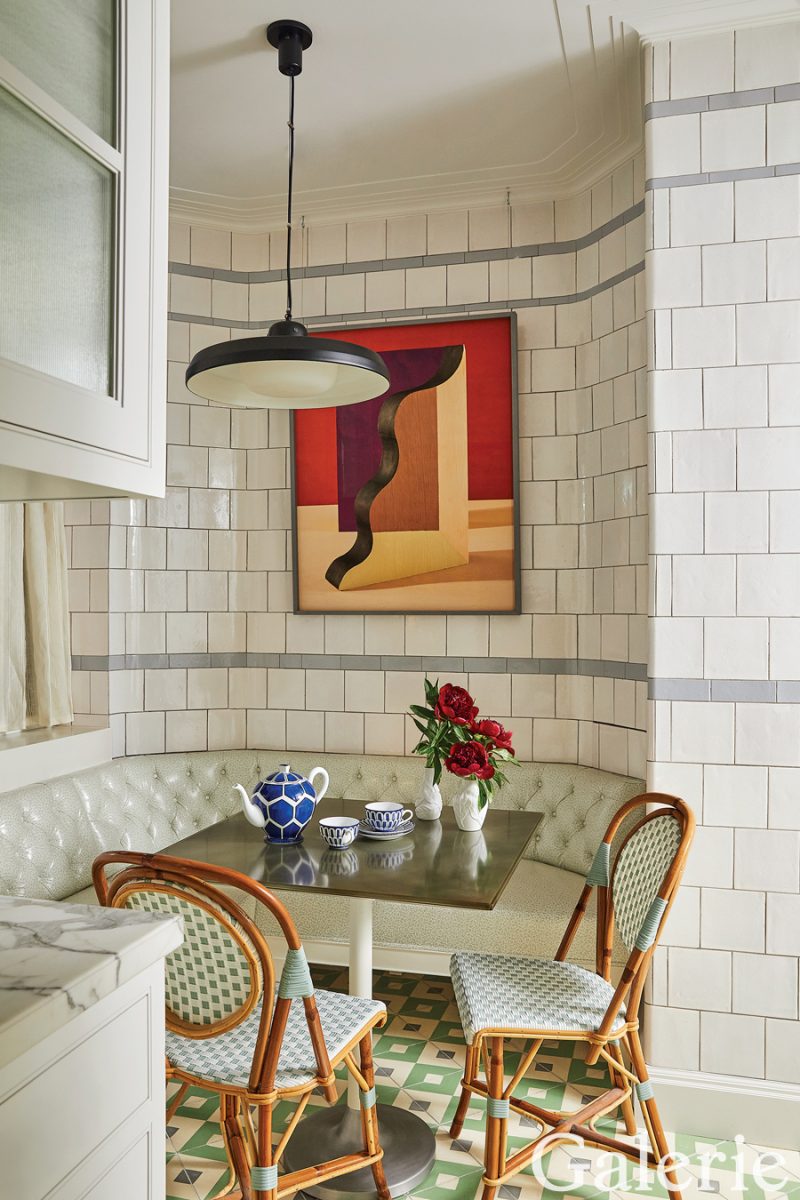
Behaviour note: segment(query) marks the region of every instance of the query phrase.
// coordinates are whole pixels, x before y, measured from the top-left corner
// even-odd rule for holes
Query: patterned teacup
[[[358,831],[359,823],[358,819],[345,816],[338,817],[326,817],[321,819],[319,823],[322,838],[332,849],[344,849],[350,846],[355,839]]]
[[[379,801],[366,804],[365,809],[365,819],[370,828],[378,832],[393,832],[403,823],[413,818],[413,810],[403,808],[399,803],[388,801]]]

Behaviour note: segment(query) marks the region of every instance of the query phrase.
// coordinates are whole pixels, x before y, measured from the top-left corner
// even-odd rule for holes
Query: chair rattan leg
[[[362,1105],[362,1123],[365,1150],[371,1155],[380,1151],[379,1131],[376,1110],[376,1105],[373,1103],[366,1106]],[[370,1031],[360,1042],[360,1062],[361,1072],[368,1087],[374,1092],[374,1069],[372,1047],[372,1035]],[[390,1200],[390,1193],[384,1171],[383,1164],[381,1160],[370,1164],[379,1200]]]
[[[628,1044],[634,1071],[639,1081],[639,1098],[649,1138],[654,1152],[664,1165],[664,1172],[670,1184],[670,1200],[682,1200],[682,1195],[679,1189],[676,1169],[670,1151],[655,1099],[652,1093],[647,1067],[637,1029],[629,1034]]]
[[[239,1101],[236,1096],[222,1095],[220,1099],[220,1124],[231,1173],[231,1179],[221,1195],[229,1197],[231,1189],[238,1183],[239,1190],[237,1194],[244,1200],[252,1200],[252,1192],[250,1186],[250,1165],[239,1119]]]
[[[461,1132],[468,1109],[471,1096],[471,1089],[470,1085],[475,1077],[477,1057],[477,1042],[467,1046],[465,1068],[459,1103],[450,1128],[450,1134],[451,1138],[457,1138]]]
[[[259,1104],[258,1113],[256,1162],[251,1170],[251,1181],[253,1200],[277,1200],[277,1168],[273,1166],[272,1127],[273,1104]],[[264,1179],[267,1172],[272,1178]]]
[[[485,1159],[484,1182],[482,1200],[494,1200],[498,1186],[497,1180],[504,1173],[506,1162],[507,1120],[509,1101],[503,1099],[504,1083],[504,1041],[502,1037],[492,1037],[490,1043],[489,1060]]]
[[[629,1095],[621,1104],[621,1111],[625,1126],[626,1135],[635,1135],[637,1128],[632,1099]],[[612,1084],[625,1089],[629,1083],[625,1075],[614,1071],[611,1067]],[[622,1065],[622,1054],[621,1047],[617,1044],[610,1043],[607,1048],[611,1056]]]

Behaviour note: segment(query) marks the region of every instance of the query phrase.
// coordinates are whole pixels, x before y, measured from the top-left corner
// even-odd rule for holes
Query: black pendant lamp
[[[278,50],[279,71],[290,78],[287,243],[287,305],[284,319],[273,324],[265,336],[229,340],[205,348],[195,355],[186,370],[186,386],[192,393],[215,403],[232,406],[284,409],[313,409],[353,404],[371,399],[388,390],[389,372],[381,357],[372,350],[339,340],[310,337],[304,324],[292,319],[292,283],[291,276],[295,77],[302,71],[302,52],[312,44],[312,31],[302,22],[282,20],[271,23],[266,29],[268,42]]]

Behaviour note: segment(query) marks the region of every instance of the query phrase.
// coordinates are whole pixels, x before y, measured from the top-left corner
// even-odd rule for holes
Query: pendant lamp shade
[[[300,22],[286,20],[273,22],[267,29],[267,41],[278,50],[279,71],[290,78],[288,207],[287,218],[287,302],[285,318],[273,324],[266,335],[225,341],[205,348],[194,356],[186,371],[186,386],[194,395],[225,406],[285,409],[327,408],[363,402],[383,394],[389,386],[389,372],[381,357],[372,350],[340,340],[310,337],[304,325],[292,319],[292,276],[291,267],[294,142],[294,100],[295,78],[302,71],[302,54],[312,42],[311,30]]]
[[[207,347],[195,355],[186,372],[186,386],[192,393],[212,402],[235,407],[260,407],[282,409],[325,408],[358,403],[374,398],[387,390],[389,380],[388,371],[381,357],[369,349],[338,340],[310,337],[298,322],[277,322],[266,336],[231,340]],[[290,334],[272,332],[290,324],[299,332]]]

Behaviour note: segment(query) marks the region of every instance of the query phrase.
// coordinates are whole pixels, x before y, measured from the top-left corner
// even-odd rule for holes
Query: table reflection
[[[440,904],[481,909],[492,908],[540,819],[540,814],[492,809],[481,831],[469,833],[457,829],[451,809],[445,809],[439,821],[418,820],[410,834],[386,841],[360,837],[345,850],[329,848],[320,835],[317,813],[304,831],[303,842],[288,846],[265,843],[258,832],[240,814],[188,837],[166,852],[244,872],[271,889],[301,888],[333,895]],[[322,805],[318,815],[363,816],[363,803],[350,800],[332,800]]]

